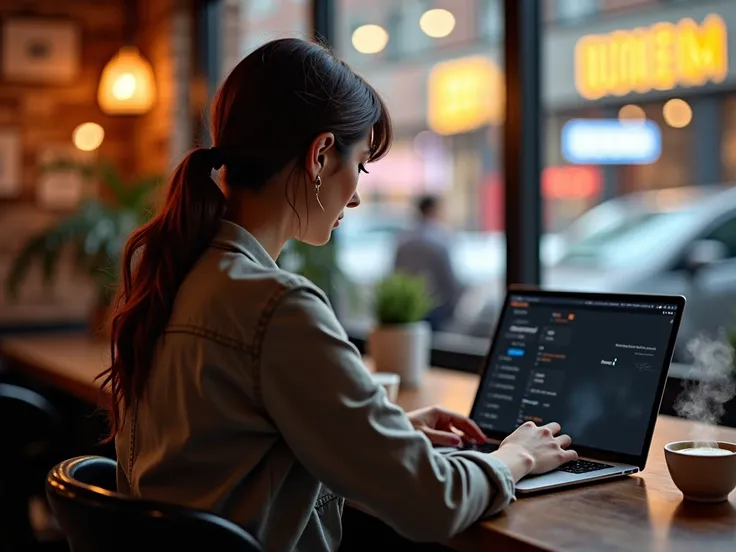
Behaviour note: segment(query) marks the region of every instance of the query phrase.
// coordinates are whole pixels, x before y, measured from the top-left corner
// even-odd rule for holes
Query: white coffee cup
[[[379,385],[383,386],[386,391],[389,401],[396,403],[398,396],[400,384],[400,377],[397,373],[383,372],[377,372],[372,374],[374,379]]]

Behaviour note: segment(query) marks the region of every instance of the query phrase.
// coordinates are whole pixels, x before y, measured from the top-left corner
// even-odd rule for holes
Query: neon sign
[[[483,57],[470,57],[451,60],[439,63],[432,68],[428,80],[427,122],[431,130],[439,135],[450,135],[468,132],[489,124],[496,124],[502,121],[504,113],[504,98],[503,75],[494,61]]]
[[[578,40],[575,47],[575,85],[582,98],[593,100],[608,96],[622,96],[633,92],[644,93],[654,90],[670,90],[676,87],[696,87],[709,83],[722,83],[728,74],[728,41],[726,24],[719,15],[710,14],[699,24],[691,18],[685,18],[676,23],[661,22],[649,27],[615,31],[609,34],[587,35]]]
[[[631,122],[623,122],[616,119],[574,119],[567,122],[562,128],[561,141],[563,157],[570,163],[592,165],[629,164],[647,164],[655,162],[661,154],[661,132],[658,126],[651,120]]]

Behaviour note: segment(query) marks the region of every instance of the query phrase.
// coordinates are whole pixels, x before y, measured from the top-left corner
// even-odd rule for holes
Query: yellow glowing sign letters
[[[436,134],[451,135],[471,131],[488,124],[498,123],[503,119],[504,95],[503,78],[497,65],[490,59],[480,56],[452,60],[440,63],[434,66],[429,76],[428,87],[427,118],[429,126]]]
[[[582,97],[593,100],[608,96],[622,96],[632,92],[643,93],[655,90],[671,90],[677,86],[686,87],[701,86],[709,82],[718,83],[725,81],[728,71],[727,29],[724,20],[717,15],[711,14],[700,24],[691,18],[685,18],[676,23],[661,22],[650,27],[616,31],[608,34],[584,36],[578,41],[575,48],[575,74],[576,88]]]

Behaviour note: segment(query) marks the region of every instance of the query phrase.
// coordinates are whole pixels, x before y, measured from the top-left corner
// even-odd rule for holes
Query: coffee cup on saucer
[[[691,501],[713,503],[728,500],[728,496],[736,487],[736,444],[718,441],[701,443],[692,441],[680,441],[667,444],[664,448],[667,466],[671,477],[674,483],[683,494],[684,498]]]

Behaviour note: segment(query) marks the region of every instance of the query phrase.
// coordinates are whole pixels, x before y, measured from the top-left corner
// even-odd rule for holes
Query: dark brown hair
[[[159,214],[131,235],[124,250],[122,284],[116,299],[112,323],[111,366],[98,377],[111,394],[108,412],[111,429],[108,442],[119,432],[126,407],[142,394],[150,371],[155,345],[167,325],[178,289],[189,271],[214,237],[227,207],[226,197],[211,178],[211,170],[222,163],[225,168],[225,181],[229,189],[261,190],[270,179],[293,161],[306,158],[308,147],[321,132],[334,133],[336,151],[342,155],[373,132],[369,162],[382,157],[389,149],[392,137],[391,123],[385,106],[375,90],[323,46],[297,39],[279,39],[263,45],[240,62],[229,75],[218,92],[211,111],[211,133],[215,149],[198,148],[189,153],[173,172],[165,204]]]

